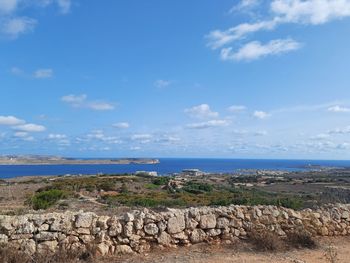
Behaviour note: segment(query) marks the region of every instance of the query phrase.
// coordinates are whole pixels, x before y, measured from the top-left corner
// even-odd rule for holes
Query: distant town
[[[87,159],[69,158],[57,156],[52,156],[30,155],[6,155],[4,156],[0,156],[0,165],[48,165],[83,164],[87,164],[85,165],[92,164],[155,164],[159,163],[159,159],[139,158],[118,158],[112,159],[114,158],[108,159]]]

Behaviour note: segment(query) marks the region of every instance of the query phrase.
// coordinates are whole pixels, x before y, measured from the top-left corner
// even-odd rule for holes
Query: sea
[[[350,161],[338,160],[305,160],[247,159],[222,159],[166,158],[159,158],[160,163],[156,164],[137,164],[115,165],[29,165],[0,165],[0,179],[28,176],[54,176],[71,174],[72,175],[89,175],[101,173],[106,174],[115,174],[134,173],[137,171],[155,171],[160,175],[167,175],[180,172],[185,169],[198,169],[204,172],[213,173],[233,173],[240,170],[251,169],[279,170],[290,171],[302,171],[308,169],[316,169],[322,167],[329,167],[350,168]]]

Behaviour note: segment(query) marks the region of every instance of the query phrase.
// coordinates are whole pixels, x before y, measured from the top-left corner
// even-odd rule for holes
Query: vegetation
[[[276,233],[269,231],[265,229],[253,229],[249,235],[250,240],[253,244],[257,250],[264,251],[269,251],[273,252],[274,251],[278,251],[286,247],[283,241]]]
[[[36,253],[31,256],[24,252],[18,250],[13,247],[7,246],[0,246],[0,262],[7,263],[60,263],[64,262],[64,263],[95,262],[94,259],[93,251],[83,251],[68,249],[60,249],[55,253],[40,253],[42,254]]]
[[[66,197],[67,197],[67,193],[61,190],[56,189],[53,189],[49,190],[36,193],[30,200],[31,206],[32,204],[33,209],[37,210],[42,209],[46,209],[57,203],[57,201],[58,201]]]
[[[303,248],[314,249],[317,247],[317,243],[316,242],[309,233],[308,234],[305,230],[299,229],[301,230],[298,230],[287,233],[287,240],[290,246],[294,247],[295,248]]]

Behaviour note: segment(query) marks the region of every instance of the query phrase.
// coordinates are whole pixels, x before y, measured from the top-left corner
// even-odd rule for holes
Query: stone
[[[140,230],[143,229],[144,225],[144,223],[143,218],[136,218],[134,221],[134,225],[136,230]]]
[[[54,253],[58,247],[58,242],[56,241],[46,241],[37,245],[37,249],[38,253],[43,254],[50,252],[48,253]]]
[[[133,252],[132,248],[130,246],[126,245],[118,245],[117,247],[116,245],[115,254],[132,254]]]
[[[0,244],[7,244],[8,242],[8,236],[3,234],[0,234]]]
[[[183,232],[175,234],[172,235],[172,237],[176,239],[184,240],[188,239],[188,236]]]
[[[211,237],[213,237],[217,236],[221,234],[221,230],[219,229],[211,229],[207,231],[207,235]]]
[[[133,235],[133,222],[127,222],[129,223],[125,224],[124,229],[124,235],[127,237],[131,237],[129,236]]]
[[[124,219],[126,222],[130,222],[134,221],[135,218],[133,214],[129,213],[125,213],[124,215]]]
[[[216,224],[216,228],[224,229],[229,227],[230,223],[228,219],[224,217],[220,217],[219,219],[218,217]]]
[[[165,232],[162,232],[157,239],[158,243],[161,245],[166,246],[170,246],[171,244],[172,239],[170,235]]]
[[[41,232],[40,232],[34,236],[34,238],[35,240],[40,242],[43,241],[52,241],[57,239],[58,237],[58,236],[57,232],[51,232],[43,231]]]
[[[167,229],[169,234],[173,234],[181,232],[185,229],[185,220],[183,215],[179,215],[174,217],[173,217],[168,220],[168,222]]]
[[[196,228],[199,223],[194,219],[190,218],[188,218],[186,222],[186,228],[192,230]]]
[[[144,231],[149,235],[154,235],[158,234],[159,229],[158,229],[157,225],[153,223],[150,223],[144,226]]]
[[[28,254],[29,255],[33,255],[36,251],[37,247],[36,249],[36,242],[34,240],[30,239],[28,240],[23,240],[23,242],[21,244],[21,250]]]
[[[97,253],[103,256],[108,255],[109,251],[109,245],[106,243],[101,243],[96,245],[96,249]]]
[[[84,235],[90,235],[90,229],[88,228],[77,228],[76,231],[76,233]]]
[[[78,228],[90,228],[92,224],[93,218],[97,216],[93,213],[81,213],[83,214],[78,214],[75,221],[75,226]]]
[[[96,227],[98,227],[103,230],[106,230],[108,228],[108,224],[107,223],[110,218],[109,216],[102,216],[98,217],[98,218],[96,222]]]
[[[27,221],[17,227],[16,232],[18,234],[31,234],[35,232],[35,228],[33,223]]]
[[[345,212],[342,212],[341,218],[344,219],[348,220],[350,217],[350,215],[348,211],[343,211]]]
[[[161,232],[166,230],[167,226],[166,222],[162,221],[161,221],[157,223],[157,225],[159,229]]]
[[[108,232],[109,236],[113,237],[117,236],[117,235],[122,233],[123,229],[123,228],[120,222],[118,221],[116,221],[111,224]]]
[[[200,228],[203,229],[208,229],[215,228],[216,226],[216,216],[213,214],[208,214],[210,215],[205,215],[201,216],[200,223]]]
[[[194,229],[190,236],[190,238],[191,242],[195,244],[195,243],[199,243],[204,241],[206,238],[206,233],[201,229]]]

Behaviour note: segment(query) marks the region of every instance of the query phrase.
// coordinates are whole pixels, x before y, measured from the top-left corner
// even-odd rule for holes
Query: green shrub
[[[159,187],[160,186],[152,183],[148,184],[145,184],[144,188],[145,187],[146,189],[155,190],[153,189],[158,189]]]
[[[201,183],[189,182],[181,189],[189,193],[198,194],[208,192],[212,192],[213,190],[213,186],[205,183]]]
[[[36,210],[42,209],[46,209],[50,207],[59,201],[67,196],[67,193],[61,190],[53,189],[36,193],[30,200],[32,207]]]
[[[163,177],[159,177],[153,180],[152,181],[153,184],[161,186],[159,185],[167,185],[170,179],[170,177],[165,177],[165,176]]]

